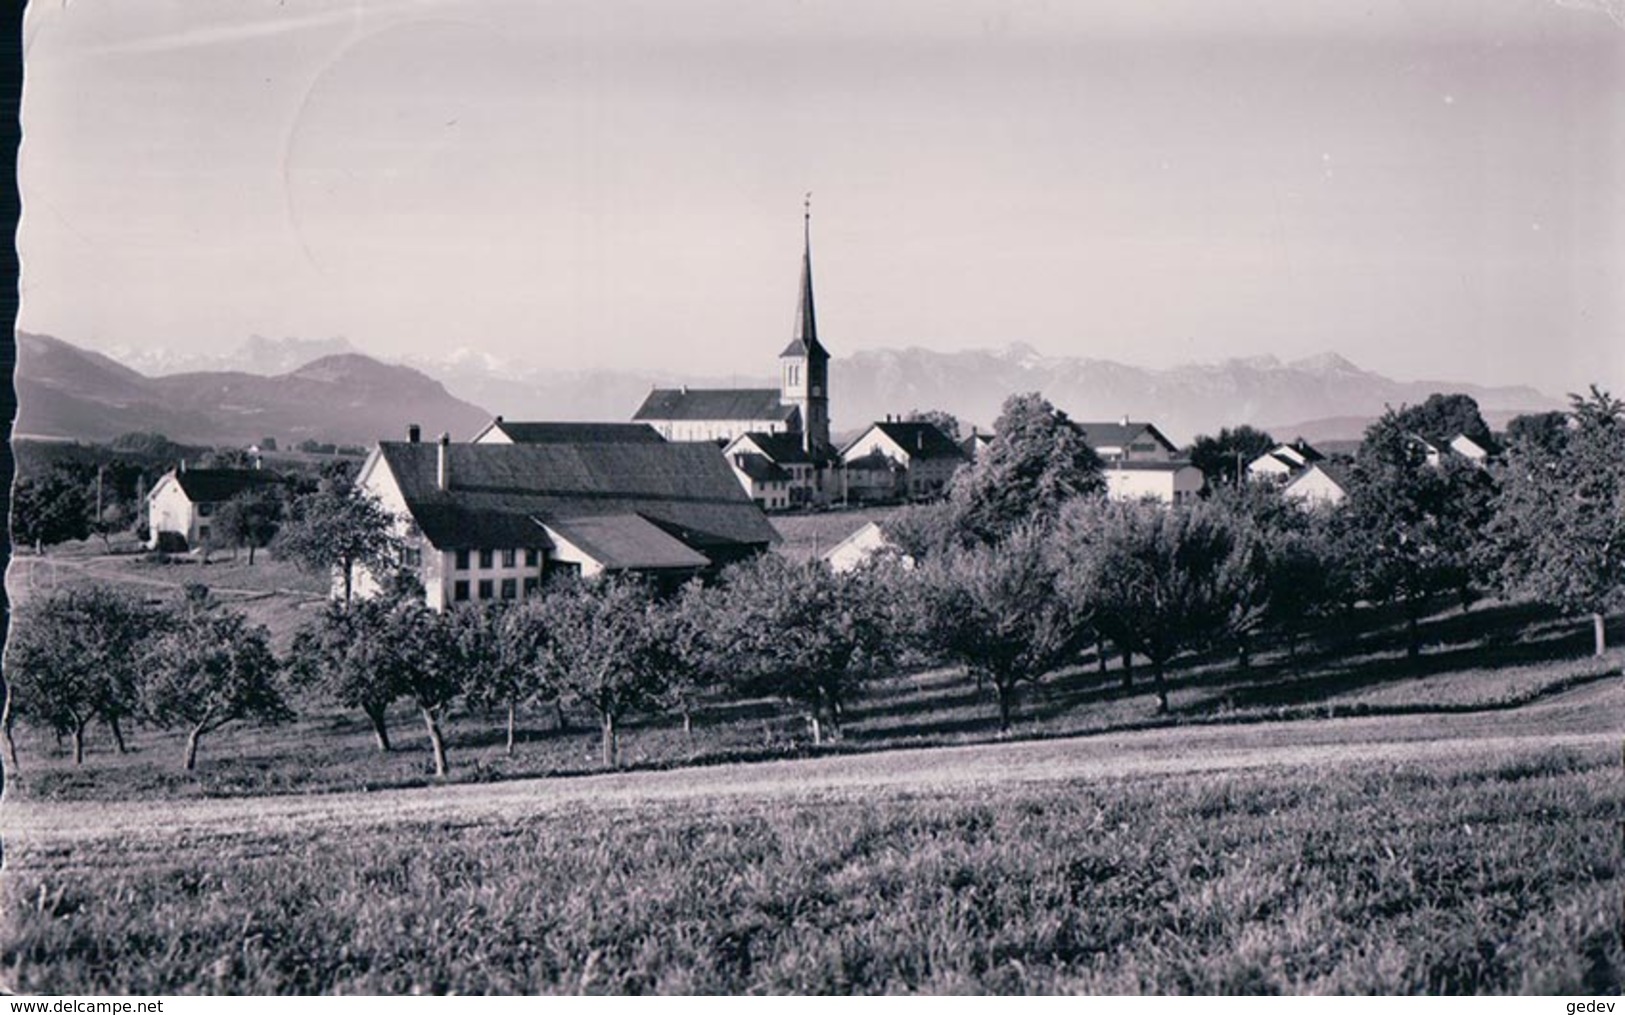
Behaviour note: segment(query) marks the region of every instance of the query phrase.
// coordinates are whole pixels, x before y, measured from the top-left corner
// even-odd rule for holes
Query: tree
[[[1519,415],[1509,421],[1505,436],[1507,445],[1518,445],[1533,446],[1552,453],[1560,452],[1567,435],[1570,418],[1568,412],[1552,411]]]
[[[1430,596],[1453,589],[1467,599],[1471,586],[1476,543],[1488,522],[1493,481],[1488,472],[1454,455],[1443,456],[1432,467],[1404,416],[1391,410],[1369,427],[1352,471],[1353,483],[1343,510],[1357,538],[1348,543],[1362,594],[1369,600],[1400,603],[1406,620],[1408,657],[1414,658],[1421,653],[1418,626],[1421,613]]]
[[[1268,433],[1243,424],[1235,428],[1222,428],[1217,436],[1199,435],[1186,451],[1192,465],[1203,471],[1208,487],[1216,489],[1222,486],[1235,485],[1245,477],[1247,465],[1276,446],[1278,442]]]
[[[256,549],[268,545],[276,535],[283,515],[283,501],[275,489],[256,487],[244,490],[217,508],[211,528],[211,540],[234,549],[244,547],[248,549],[248,564],[254,565]]]
[[[469,660],[458,637],[458,620],[452,613],[434,613],[419,599],[401,598],[391,604],[385,617],[384,632],[389,641],[389,662],[397,678],[402,696],[409,698],[418,709],[431,747],[436,776],[444,776],[449,769],[442,726],[449,708],[463,691]]]
[[[925,410],[915,409],[906,414],[906,422],[926,422],[934,425],[952,440],[956,442],[962,438],[962,425],[956,416],[943,410]]]
[[[999,546],[954,547],[921,565],[913,576],[923,640],[927,647],[963,664],[974,676],[994,687],[1001,732],[1009,732],[1017,688],[1023,683],[1035,683],[1076,654],[1088,627],[1082,622],[1088,611],[1059,597],[1054,565],[1048,552],[1049,532],[1031,523],[1015,527]]]
[[[464,668],[465,700],[474,708],[503,708],[506,712],[506,754],[512,756],[515,745],[518,707],[529,701],[557,699],[546,655],[552,623],[542,599],[533,598],[512,606],[499,602],[466,605],[455,610],[451,622]]]
[[[728,568],[720,588],[713,642],[723,653],[719,663],[741,693],[774,695],[805,706],[815,745],[822,742],[825,724],[838,738],[845,707],[866,681],[890,666],[895,650],[893,601],[888,595],[883,569],[861,568],[837,575],[818,562],[797,563],[775,556],[766,556]]]
[[[1591,615],[1595,655],[1606,652],[1605,614],[1625,606],[1625,404],[1593,385],[1588,396],[1571,395],[1571,425],[1562,441],[1549,441],[1529,433],[1512,442],[1505,459],[1493,533],[1504,563],[1504,584],[1572,613]]]
[[[1456,435],[1465,435],[1486,448],[1493,447],[1493,438],[1489,427],[1483,419],[1476,401],[1466,394],[1445,394],[1433,393],[1422,404],[1389,411],[1395,425],[1404,432],[1421,437],[1437,448],[1442,448]]]
[[[387,618],[393,603],[382,597],[349,604],[328,602],[319,619],[300,630],[295,637],[288,665],[303,686],[315,688],[341,707],[360,709],[370,721],[379,750],[388,753],[392,748],[387,727],[387,710],[402,694],[392,660],[393,646],[388,643]]]
[[[90,722],[99,718],[108,724],[122,753],[124,746],[120,722],[136,710],[142,645],[162,627],[162,617],[136,599],[104,586],[89,586],[61,591],[20,613],[13,624],[6,654],[6,677],[18,716],[73,738],[75,764],[83,763],[84,733]]]
[[[65,468],[55,467],[40,475],[24,477],[16,481],[12,489],[10,526],[14,544],[34,545],[36,552],[43,553],[46,546],[89,538],[92,508],[86,485]]]
[[[1068,601],[1090,609],[1098,627],[1127,652],[1138,652],[1152,662],[1159,714],[1169,711],[1165,672],[1167,663],[1184,651],[1208,645],[1224,632],[1233,605],[1227,594],[1224,572],[1236,549],[1236,536],[1220,511],[1205,503],[1172,507],[1140,502],[1079,502],[1062,514],[1053,544],[1060,561],[1059,587]]]
[[[720,626],[716,615],[718,595],[698,580],[685,584],[676,596],[658,603],[653,617],[652,640],[653,662],[662,675],[660,682],[664,689],[664,703],[677,709],[682,718],[685,737],[692,738],[692,715],[696,699],[708,688],[721,681],[726,651],[715,643],[713,636]]]
[[[994,544],[1024,521],[1042,522],[1054,518],[1063,504],[1076,497],[1100,493],[1105,489],[1099,458],[1068,417],[1035,392],[1008,398],[995,425],[995,437],[971,467],[959,469],[950,485],[949,500],[958,530],[967,539]]]
[[[140,688],[141,711],[145,720],[159,727],[187,729],[183,769],[194,771],[201,738],[236,721],[255,719],[268,722],[283,721],[293,716],[278,685],[279,665],[269,646],[269,634],[263,626],[250,626],[243,615],[231,611],[190,607],[153,643],[147,653]]]
[[[376,499],[352,486],[325,485],[314,493],[294,500],[291,519],[281,527],[276,544],[278,552],[291,558],[307,569],[321,571],[338,570],[342,577],[345,604],[351,603],[356,567],[382,568],[398,556],[398,541],[392,534],[393,518]]]
[[[552,630],[546,649],[547,663],[561,690],[598,713],[602,735],[601,754],[603,765],[617,766],[619,725],[630,712],[656,704],[663,689],[651,629],[655,608],[652,590],[642,582],[613,576],[590,581],[562,581],[550,585],[544,599]]]

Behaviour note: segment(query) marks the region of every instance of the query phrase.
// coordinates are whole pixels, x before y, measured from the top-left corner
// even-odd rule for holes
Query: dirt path
[[[1381,762],[1395,765],[1453,759],[1504,759],[1564,748],[1615,755],[1625,737],[1625,685],[1613,681],[1584,687],[1523,709],[1490,713],[1354,718],[1142,731],[1073,738],[896,751],[777,762],[687,768],[665,771],[321,795],[138,803],[6,803],[0,807],[0,826],[8,851],[71,847],[74,840],[157,836],[180,841],[294,831],[316,832],[337,825],[432,821],[460,823],[511,819],[563,809],[722,799],[776,801],[862,795],[877,789],[928,792],[1071,780],[1091,780]]]

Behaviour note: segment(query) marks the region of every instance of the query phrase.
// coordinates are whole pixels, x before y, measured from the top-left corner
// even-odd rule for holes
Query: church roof
[[[680,389],[653,389],[634,415],[634,420],[739,420],[787,422],[800,417],[796,406],[781,403],[781,392],[777,389]]]
[[[639,423],[572,422],[536,421],[512,421],[497,417],[474,440],[492,430],[498,430],[514,443],[661,443],[664,439],[650,425]]]

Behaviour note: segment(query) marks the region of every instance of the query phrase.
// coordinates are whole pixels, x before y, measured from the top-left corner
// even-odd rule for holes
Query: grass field
[[[426,819],[385,807],[340,808],[312,822],[278,821],[236,801],[200,802],[142,823],[109,822],[68,839],[41,837],[9,845],[0,969],[12,989],[60,992],[785,992],[913,991],[1420,992],[1614,993],[1625,983],[1619,903],[1619,772],[1616,746],[1558,750],[1500,749],[1457,756],[1218,773],[943,785],[928,766],[906,784],[847,783],[814,770],[733,794],[626,800],[609,791],[551,806],[512,794],[509,811],[473,807],[484,787],[441,788],[447,806]],[[191,823],[188,813],[229,805],[243,816]],[[606,776],[635,785],[678,775]]]

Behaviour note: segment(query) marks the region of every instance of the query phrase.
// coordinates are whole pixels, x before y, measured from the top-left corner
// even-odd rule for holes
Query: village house
[[[832,488],[835,478],[832,468],[833,455],[826,444],[809,449],[801,434],[749,432],[738,436],[724,447],[723,456],[735,467],[736,475],[754,499],[776,500],[772,488],[758,488],[760,483],[782,483],[783,503],[776,504],[777,508],[802,507],[827,503],[836,495]]]
[[[873,423],[842,450],[840,457],[846,476],[846,495],[851,500],[898,499],[921,500],[938,496],[943,492],[956,470],[967,462],[965,452],[935,425],[924,421],[900,421],[889,418],[885,421]]]
[[[1299,501],[1305,506],[1334,506],[1346,500],[1350,486],[1348,476],[1343,466],[1328,459],[1311,463],[1289,480],[1282,489],[1283,496]]]
[[[968,462],[975,462],[981,453],[993,440],[993,434],[982,433],[973,425],[970,434],[961,441],[959,445]]]
[[[462,602],[521,599],[536,592],[548,576],[563,573],[588,577],[605,573],[637,573],[671,585],[765,551],[778,537],[759,507],[748,498],[714,444],[627,441],[453,444],[445,435],[436,443],[424,443],[410,430],[407,442],[380,442],[362,466],[355,482],[395,517],[395,534],[405,546],[401,563],[415,572],[424,586],[427,605],[437,610]],[[375,594],[379,587],[378,576],[362,573],[356,584],[359,595]]]
[[[277,474],[259,469],[188,469],[183,462],[178,468],[164,474],[147,493],[148,547],[181,550],[203,546],[210,539],[213,517],[220,506],[249,490],[274,488],[283,481]]]
[[[1120,500],[1154,499],[1169,504],[1183,504],[1195,499],[1205,484],[1203,474],[1188,461],[1178,457],[1178,448],[1152,423],[1133,421],[1126,416],[1115,422],[1076,422],[1075,426],[1103,462],[1102,473],[1109,497]]]
[[[1310,465],[1325,460],[1324,456],[1301,437],[1291,443],[1281,443],[1248,463],[1246,472],[1249,479],[1260,480],[1267,479],[1284,483],[1300,473]]]
[[[779,356],[779,387],[758,389],[701,389],[685,387],[652,390],[632,419],[649,425],[668,441],[711,441],[723,446],[732,463],[734,454],[758,454],[791,475],[788,488],[790,503],[826,503],[832,498],[834,482],[829,477],[835,461],[830,438],[829,354],[818,338],[810,254],[810,211],[804,218],[804,252],[794,336]],[[811,477],[797,479],[798,465],[809,465]],[[742,484],[751,479],[748,473],[735,470]],[[796,447],[801,461],[793,461],[789,448]],[[735,446],[746,437],[750,446]],[[751,470],[766,472],[753,463]]]
[[[822,555],[822,561],[836,573],[847,573],[877,558],[887,555],[893,555],[905,569],[914,567],[914,560],[902,552],[885,534],[880,524],[870,520]]]

